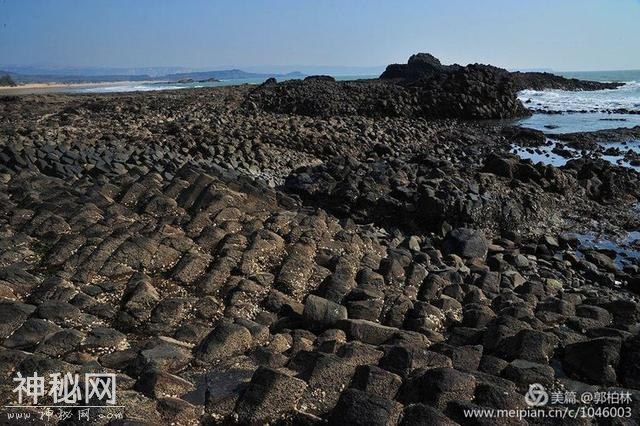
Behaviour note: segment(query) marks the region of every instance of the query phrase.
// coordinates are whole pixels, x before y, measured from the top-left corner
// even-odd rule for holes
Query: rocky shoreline
[[[632,422],[640,418],[640,260],[584,243],[583,234],[620,235],[640,229],[638,172],[585,156],[559,168],[523,160],[509,153],[514,145],[537,148],[551,135],[512,127],[509,123],[460,120],[528,115],[514,93],[521,81],[491,66],[444,66],[423,54],[412,57],[406,66],[390,66],[379,81],[337,82],[323,76],[296,82],[150,93],[95,95],[36,95],[0,98],[0,357],[2,406],[11,404],[16,373],[105,372],[118,374],[118,401],[127,420],[103,424],[336,424],[423,425],[486,424],[486,420],[465,418],[464,409],[527,409],[524,395],[531,383],[540,383],[550,391],[627,390],[633,395]],[[605,134],[565,136],[574,141],[599,140]]]
[[[615,89],[624,85],[624,83],[618,82],[604,82],[588,81],[571,78],[570,79],[545,72],[513,72],[511,75],[515,82],[516,90],[540,90],[553,89],[574,91],[579,90],[590,91],[594,90]]]
[[[493,66],[474,64],[464,67],[457,65],[444,66],[430,54],[418,54],[411,57],[406,65],[390,65],[379,79],[351,81],[336,81],[332,78],[324,76],[308,77],[303,80],[294,80],[278,83],[271,78],[257,90],[253,91],[246,101],[246,106],[251,110],[257,109],[269,112],[314,116],[358,115],[378,118],[383,117],[487,119],[506,119],[526,116],[531,114],[516,97],[517,90],[510,72]]]

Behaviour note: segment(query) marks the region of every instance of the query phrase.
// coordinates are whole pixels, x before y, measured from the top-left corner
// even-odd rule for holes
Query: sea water
[[[213,81],[196,81],[183,83],[173,82],[124,82],[120,84],[101,86],[77,87],[65,88],[64,92],[73,93],[107,93],[130,92],[141,92],[165,90],[174,90],[194,88],[213,87],[217,87],[233,85],[250,84],[260,84],[266,80],[263,78],[254,78],[250,79],[240,79]]]
[[[554,133],[562,133],[599,130],[623,127],[632,127],[640,125],[640,70],[636,71],[573,72],[569,73],[558,73],[564,77],[607,82],[620,82],[624,83],[620,88],[593,91],[535,90],[526,90],[519,92],[518,97],[529,108],[535,111],[533,116],[519,121],[518,125]],[[626,110],[632,113],[614,113],[610,112],[622,109]]]
[[[608,81],[625,82],[620,88],[592,91],[536,90],[526,90],[519,92],[518,97],[528,107],[541,112],[536,112],[530,117],[517,121],[520,126],[544,131],[546,133],[556,133],[587,132],[615,128],[640,126],[640,71],[579,72],[561,74],[566,77],[598,81]],[[535,162],[541,162],[561,166],[566,163],[566,159],[552,152],[553,147],[561,142],[550,140],[551,144],[534,150],[514,146],[512,151],[521,157],[530,159]],[[619,148],[624,152],[631,150],[640,153],[640,140],[631,140],[622,144],[617,141],[602,141],[601,145],[605,148]],[[640,171],[640,167],[632,165],[621,156],[603,156],[602,158],[615,164]],[[613,113],[609,111],[625,108],[630,113]],[[565,146],[568,151],[575,151],[576,156],[580,156],[577,151]],[[584,110],[590,112],[575,112]]]
[[[105,86],[82,87],[70,88],[62,88],[58,91],[63,91],[69,93],[106,93],[129,92],[142,92],[147,91],[170,90],[210,87],[216,87],[247,84],[255,85],[263,83],[266,79],[264,78],[252,78],[248,79],[236,79],[222,80],[213,82],[201,81],[196,81],[184,83],[172,82],[126,82],[122,84],[117,84]],[[369,75],[346,75],[344,76],[335,76],[336,80],[351,80],[377,78],[377,76]],[[278,81],[284,81],[298,78],[277,78]]]
[[[519,125],[551,133],[562,133],[595,131],[605,129],[640,126],[640,114],[627,114],[603,112],[623,108],[631,112],[640,112],[640,70],[634,71],[590,72],[564,73],[564,77],[588,80],[625,82],[623,86],[615,89],[594,91],[573,91],[551,90],[538,91],[526,90],[519,93],[519,98],[528,107],[535,110],[542,110],[548,113],[534,112],[533,116],[517,121]],[[605,236],[592,233],[578,235],[580,244],[579,251],[587,249],[607,250],[615,254],[615,261],[620,267],[628,263],[637,263],[640,259],[640,232],[633,231],[616,236]],[[559,144],[576,157],[580,157],[580,152],[550,138],[549,145],[535,148],[535,149],[513,146],[513,152],[522,158],[527,158],[534,162],[563,166],[569,160],[553,152],[553,148]],[[600,144],[606,148],[618,148],[624,152],[630,150],[640,154],[640,140],[622,142],[604,141]],[[628,167],[640,172],[640,167],[632,165],[621,156],[601,156],[605,160],[623,167]],[[634,209],[640,215],[640,202]],[[582,110],[591,111],[586,113],[573,112]]]

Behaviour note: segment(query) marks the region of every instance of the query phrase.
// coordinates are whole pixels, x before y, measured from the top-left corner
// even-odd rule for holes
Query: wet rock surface
[[[583,249],[572,231],[590,229],[613,232],[637,229],[638,174],[589,159],[575,160],[562,169],[522,160],[508,154],[512,142],[539,138],[492,123],[427,120],[407,115],[381,117],[357,110],[346,115],[311,115],[246,109],[255,88],[239,87],[158,93],[93,96],[28,96],[0,104],[0,356],[2,405],[11,404],[16,373],[101,372],[118,374],[118,397],[128,424],[465,424],[465,408],[527,408],[522,396],[533,382],[551,389],[640,390],[638,259],[623,263],[607,249]],[[308,80],[300,85],[338,84],[325,78]],[[441,66],[432,59],[421,57],[427,67]]]

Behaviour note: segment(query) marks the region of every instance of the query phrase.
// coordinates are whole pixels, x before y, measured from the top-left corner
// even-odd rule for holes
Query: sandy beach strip
[[[131,84],[139,84],[150,83],[153,81],[114,81],[110,82],[80,83],[60,83],[56,82],[42,83],[33,83],[19,84],[16,86],[4,86],[0,87],[0,95],[14,95],[37,94],[64,92],[70,89],[79,89],[99,87],[107,87]]]

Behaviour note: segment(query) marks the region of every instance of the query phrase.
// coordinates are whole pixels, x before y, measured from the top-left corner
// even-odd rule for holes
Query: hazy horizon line
[[[197,67],[182,65],[146,65],[142,66],[102,65],[62,65],[41,63],[21,64],[10,63],[12,64],[0,64],[0,70],[5,71],[9,68],[44,68],[42,69],[77,70],[88,69],[95,70],[119,70],[166,69],[182,70],[186,72],[219,71],[223,71],[235,69],[255,73],[279,73],[304,72],[303,69],[311,69],[315,68],[320,69],[366,70],[383,70],[389,65],[337,65],[297,64],[287,65],[283,64],[247,65],[238,65],[228,64],[224,65],[198,66]],[[561,69],[543,66],[537,67],[510,67],[495,65],[509,71],[536,72],[564,72],[568,73],[577,72],[607,72],[640,71],[640,68],[579,69]]]

